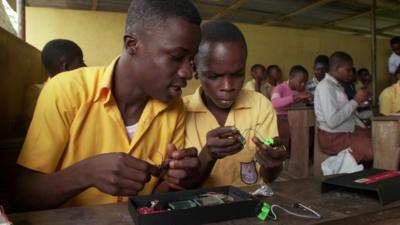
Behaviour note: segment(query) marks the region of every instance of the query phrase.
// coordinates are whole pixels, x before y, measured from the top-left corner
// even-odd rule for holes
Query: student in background
[[[229,185],[240,186],[263,182],[272,182],[279,174],[282,168],[282,162],[286,155],[286,151],[282,148],[274,150],[260,142],[260,138],[270,138],[278,136],[276,115],[269,100],[259,93],[243,89],[242,86],[245,79],[245,68],[247,56],[247,46],[243,35],[239,29],[230,22],[214,21],[202,25],[202,39],[195,60],[198,78],[201,85],[193,95],[186,96],[184,100],[187,110],[185,147],[193,146],[201,150],[199,157],[201,161],[201,176],[196,177],[198,183],[207,187]],[[253,131],[243,133],[247,146],[245,150],[240,140],[240,133],[249,128],[257,129],[257,134]],[[256,155],[261,166],[256,165],[254,159]]]
[[[393,37],[390,41],[390,44],[392,52],[388,60],[388,70],[391,78],[391,82],[393,83],[396,82],[397,78],[395,77],[395,73],[397,68],[400,64],[400,37],[396,36],[397,37]]]
[[[306,83],[308,79],[308,73],[304,66],[296,65],[291,68],[289,76],[289,80],[280,84],[273,89],[271,100],[274,107],[278,115],[278,123],[279,135],[288,147],[290,135],[287,113],[287,108],[291,105],[295,103],[308,102],[312,100],[312,96],[309,92],[305,91]]]
[[[84,62],[83,55],[81,48],[74,42],[69,40],[63,39],[54,39],[56,40],[49,41],[44,47],[42,51],[41,56],[42,62],[48,73],[51,78],[58,74],[62,72],[73,70],[78,68],[86,66]]]
[[[342,52],[335,52],[330,58],[330,72],[326,76],[324,80],[317,86],[314,98],[315,112],[319,124],[318,141],[322,151],[328,154],[334,155],[345,149],[350,147],[353,155],[357,162],[367,162],[373,160],[373,153],[371,143],[371,134],[369,129],[363,128],[364,126],[355,114],[358,105],[368,99],[368,92],[364,89],[359,89],[352,100],[348,100],[343,88],[339,82],[350,82],[352,79],[352,74],[353,60],[349,54]]]
[[[244,89],[249,90],[255,91],[260,93],[267,97],[269,100],[271,95],[272,90],[272,86],[267,82],[266,81],[267,73],[266,75],[266,70],[264,66],[260,64],[256,64],[252,66],[251,71],[251,76],[254,78],[250,81],[248,81],[244,87]]]
[[[313,79],[308,81],[306,86],[306,90],[312,94],[314,94],[315,89],[319,82],[323,79],[324,79],[325,75],[329,70],[329,57],[325,55],[319,55],[315,58],[313,67],[314,71],[314,75]]]
[[[195,6],[188,0],[133,0],[128,8],[122,54],[107,67],[97,67],[83,68],[63,73],[50,80],[45,86],[39,98],[32,122],[17,162],[20,166],[20,174],[16,183],[14,197],[17,207],[26,210],[34,210],[61,207],[113,203],[127,200],[127,196],[144,195],[163,190],[187,188],[186,179],[195,175],[199,167],[199,162],[196,149],[183,149],[184,139],[185,110],[180,96],[187,81],[193,75],[192,62],[200,41],[200,28],[201,18]],[[157,174],[162,163],[168,163],[169,167],[161,178]]]
[[[400,112],[400,64],[394,74],[397,80],[397,82],[391,86],[383,90],[379,97],[380,111],[380,113],[387,116],[387,115],[394,114],[394,113],[399,114]]]
[[[277,65],[269,65],[266,70],[267,76],[267,82],[271,85],[269,86],[275,87],[281,82],[282,78],[282,72],[279,66]]]
[[[357,81],[357,77],[356,68],[353,67],[351,71],[351,79],[347,81],[341,81],[340,84],[343,88],[346,95],[349,100],[353,99],[355,95],[357,90],[356,85]]]
[[[357,79],[358,77],[356,84],[356,88],[357,90],[362,88],[366,89],[370,92],[372,93],[371,87],[372,77],[368,69],[364,68],[362,68],[357,71]]]
[[[44,47],[41,53],[42,64],[43,64],[50,78],[51,78],[60,73],[71,70],[86,66],[83,59],[83,54],[81,48],[77,44],[72,41],[63,39],[54,39],[56,40],[49,41]],[[44,85],[45,84],[32,84],[28,89],[26,93],[25,102],[25,117],[28,125],[32,119],[34,111],[36,106],[37,100]]]

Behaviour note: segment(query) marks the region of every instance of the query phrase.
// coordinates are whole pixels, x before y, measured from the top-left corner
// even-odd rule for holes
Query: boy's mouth
[[[182,86],[172,85],[171,84],[168,89],[171,95],[175,97],[178,97],[182,95]]]

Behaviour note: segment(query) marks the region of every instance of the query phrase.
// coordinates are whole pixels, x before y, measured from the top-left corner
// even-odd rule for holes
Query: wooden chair
[[[314,153],[313,172],[314,176],[322,176],[321,163],[326,159],[332,155],[330,155],[323,152],[322,152],[319,146],[318,139],[318,129],[319,125],[317,121],[315,123],[314,142]]]

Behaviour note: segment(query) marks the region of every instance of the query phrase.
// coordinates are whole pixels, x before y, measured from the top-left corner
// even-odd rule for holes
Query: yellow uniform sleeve
[[[385,89],[380,95],[379,97],[379,101],[380,113],[387,116],[393,113],[392,110],[392,101],[393,97],[391,94],[389,89]]]
[[[20,165],[30,169],[46,173],[54,172],[57,168],[59,160],[63,157],[63,153],[69,140],[69,131],[70,125],[73,119],[73,112],[70,99],[63,95],[63,91],[61,87],[58,87],[56,83],[49,82],[43,89],[39,97],[32,121],[29,129],[22,149],[17,162]]]

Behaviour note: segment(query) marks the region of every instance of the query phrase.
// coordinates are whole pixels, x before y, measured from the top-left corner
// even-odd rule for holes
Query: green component
[[[270,207],[268,203],[264,202],[263,205],[263,206],[260,213],[259,213],[257,217],[258,217],[259,220],[264,221],[267,219],[270,209]]]
[[[269,138],[265,140],[264,139],[263,144],[268,145],[269,145],[269,146],[274,144],[274,139],[273,138]]]

